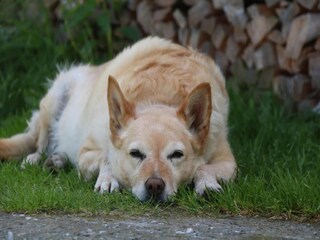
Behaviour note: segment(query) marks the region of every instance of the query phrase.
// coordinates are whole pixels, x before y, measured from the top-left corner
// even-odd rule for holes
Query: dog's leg
[[[54,98],[47,94],[41,101],[40,105],[39,118],[39,130],[37,142],[36,147],[37,151],[33,153],[28,155],[26,159],[24,159],[21,166],[24,168],[26,164],[38,164],[40,161],[42,157],[42,153],[44,153],[47,147],[49,139],[49,136],[50,122],[53,117],[54,113]]]
[[[44,165],[47,168],[52,169],[58,171],[66,167],[67,163],[67,157],[62,154],[56,153],[55,153],[51,155],[45,160]]]
[[[207,164],[199,166],[196,172],[194,179],[195,189],[197,193],[201,195],[207,190],[211,190],[220,191],[221,187],[218,181],[226,181],[233,180],[236,175],[236,162],[226,138],[222,136],[219,140],[216,150],[212,157]]]
[[[104,163],[100,165],[99,174],[95,185],[94,188],[95,191],[101,193],[106,193],[104,192],[110,193],[119,189],[119,184],[118,182],[112,175],[110,167],[108,163]]]
[[[116,179],[112,175],[110,167],[107,161],[106,154],[100,149],[96,145],[92,138],[88,138],[81,150],[78,162],[79,168],[79,176],[82,176],[85,180],[89,180],[93,177],[98,175],[98,177],[94,188],[98,193],[112,192],[119,189],[119,185]]]

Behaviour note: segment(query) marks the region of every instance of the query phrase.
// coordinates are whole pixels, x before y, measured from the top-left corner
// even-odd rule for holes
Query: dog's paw
[[[101,193],[101,194],[105,193],[109,193],[120,190],[119,189],[119,184],[117,180],[113,177],[106,177],[108,176],[101,177],[99,176],[94,187],[94,191],[97,192]]]
[[[217,181],[215,177],[208,177],[200,179],[197,181],[195,181],[195,190],[197,194],[202,195],[206,192],[204,191],[209,191],[214,190],[212,191],[220,192],[222,191],[222,187],[220,185]]]
[[[66,165],[66,159],[62,156],[58,154],[55,154],[50,156],[45,160],[44,165],[45,167],[50,169],[59,170],[63,169]]]
[[[195,176],[194,180],[195,190],[197,194],[202,195],[206,192],[205,191],[211,191],[221,192],[222,190],[222,188],[218,182],[217,178],[216,178],[215,174],[209,173],[204,169],[200,170],[198,170]]]
[[[21,164],[21,168],[24,169],[28,164],[33,165],[37,164],[41,161],[42,157],[41,153],[37,152],[30,154],[23,160]]]

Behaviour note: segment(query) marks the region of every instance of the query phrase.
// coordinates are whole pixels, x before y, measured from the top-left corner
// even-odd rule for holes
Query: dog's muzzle
[[[148,194],[148,198],[152,198],[152,199],[157,201],[161,201],[165,200],[163,198],[165,187],[165,183],[162,178],[154,177],[150,177],[145,183],[145,187]]]

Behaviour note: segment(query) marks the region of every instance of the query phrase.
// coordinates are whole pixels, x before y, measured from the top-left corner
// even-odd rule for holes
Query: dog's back
[[[191,49],[187,49],[176,44],[157,38],[147,38],[137,43],[131,48],[125,50],[113,60],[106,70],[107,74],[114,76],[117,80],[125,96],[129,101],[142,103],[143,102],[149,103],[151,102],[175,106],[180,105],[184,98],[199,84],[203,82],[208,82],[212,87],[213,94],[223,95],[222,98],[226,100],[225,81],[219,69],[210,58]],[[102,81],[106,81],[104,77]]]

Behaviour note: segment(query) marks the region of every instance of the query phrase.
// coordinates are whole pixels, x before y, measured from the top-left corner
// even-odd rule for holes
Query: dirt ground
[[[10,214],[0,213],[0,239],[5,239],[9,240],[18,239],[249,239],[253,240],[264,239],[320,239],[320,223],[300,223],[291,221],[275,220],[270,220],[258,218],[235,217],[227,218],[212,218],[192,217],[174,215],[163,217],[153,217],[149,216],[145,217],[96,217],[92,218],[70,215],[36,215]]]

